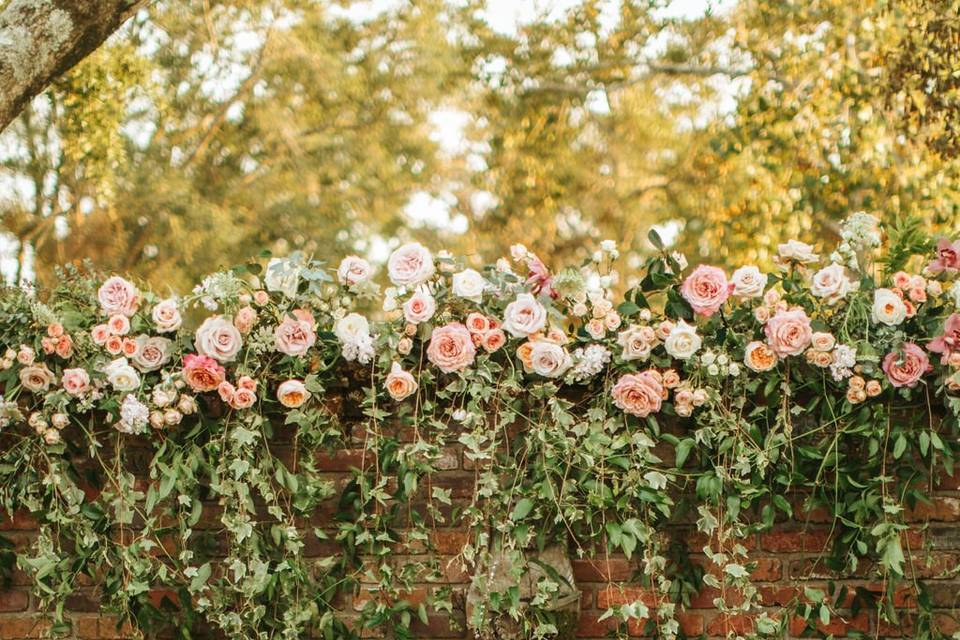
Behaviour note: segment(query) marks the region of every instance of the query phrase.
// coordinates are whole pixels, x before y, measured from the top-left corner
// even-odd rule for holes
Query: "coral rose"
[[[225,377],[225,370],[218,362],[209,356],[189,354],[183,357],[183,375],[186,382],[194,391],[204,392],[216,390]]]
[[[428,360],[434,364],[442,371],[446,373],[461,371],[469,366],[474,362],[476,350],[469,332],[465,326],[459,323],[453,323],[433,329],[427,351]]]
[[[640,373],[623,375],[614,386],[610,392],[615,405],[626,413],[642,418],[657,412],[661,409],[664,389],[661,376],[653,370],[649,370]]]

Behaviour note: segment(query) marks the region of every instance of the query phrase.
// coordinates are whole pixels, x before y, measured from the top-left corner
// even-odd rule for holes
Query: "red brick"
[[[800,531],[773,531],[762,534],[760,545],[765,551],[780,552],[819,552],[828,548],[830,531],[826,529],[813,529]]]
[[[588,558],[571,560],[574,576],[578,582],[622,582],[632,579],[634,568],[631,562],[622,557],[610,557],[608,558]]]

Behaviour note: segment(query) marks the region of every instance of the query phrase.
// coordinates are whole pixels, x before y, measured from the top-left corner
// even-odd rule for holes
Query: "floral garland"
[[[611,607],[607,614],[626,624],[639,618],[665,639],[680,633],[676,615],[700,582],[722,589],[719,610],[756,613],[755,636],[785,634],[786,616],[769,616],[760,605],[743,536],[772,526],[778,512],[794,515],[788,492],[808,492],[807,507],[826,506],[841,534],[828,556],[836,569],[875,559],[888,593],[872,606],[894,620],[893,589],[910,578],[904,511],[922,498],[923,479],[953,468],[960,406],[960,241],[928,239],[916,221],[901,222],[885,233],[871,215],[857,213],[843,225],[841,244],[826,260],[798,240],[781,245],[771,274],[751,264],[728,274],[713,265],[688,266],[650,233],[657,251],[627,283],[615,268],[617,245],[607,240],[583,266],[552,272],[524,246],[480,272],[413,242],[398,247],[385,264],[390,285],[382,294],[369,261],[345,257],[334,274],[299,254],[211,275],[188,296],[162,298],[125,279],[66,269],[48,297],[10,289],[0,298],[0,382],[6,392],[0,415],[5,445],[0,464],[0,498],[8,512],[27,510],[40,520],[40,538],[17,558],[64,631],[63,603],[79,573],[109,575],[109,606],[142,628],[170,620],[148,595],[160,584],[177,594],[177,616],[201,616],[225,632],[263,637],[272,629],[294,638],[310,629],[346,637],[365,625],[409,630],[412,619],[452,611],[451,595],[438,586],[426,604],[411,605],[401,595],[443,569],[430,559],[394,560],[400,512],[408,511],[409,540],[430,546],[431,532],[441,522],[466,525],[474,534],[457,558],[468,568],[483,567],[493,548],[529,571],[529,550],[555,540],[585,556],[594,544],[634,557],[654,598]],[[522,608],[513,594],[494,592],[467,622],[480,633],[496,614],[521,619],[530,638],[554,635],[559,627],[549,604],[563,584],[546,576]],[[302,519],[338,493],[313,454],[359,444],[365,455],[340,498],[335,527],[305,527]],[[696,513],[713,569],[704,574],[672,559],[662,530],[685,502]],[[448,444],[457,444],[477,467],[474,496],[450,515],[451,491],[429,483]],[[218,525],[228,533],[225,558],[197,550],[198,522],[213,501],[222,507]],[[812,627],[836,614],[841,597],[806,592],[797,605]],[[360,589],[364,581],[379,584],[357,623],[333,604],[337,591]],[[363,434],[349,432],[334,402],[344,385],[357,390]],[[139,484],[124,458],[133,438],[150,446],[149,488]],[[269,448],[280,423],[292,424],[295,456],[285,462]],[[302,550],[310,537],[338,546],[327,561],[311,570]],[[931,613],[916,637],[941,637]],[[910,456],[921,462],[915,474],[891,470]],[[397,439],[390,421],[413,430],[413,440]],[[83,483],[91,472],[100,480],[99,494]],[[359,311],[383,305],[376,323]],[[117,527],[133,536],[123,545],[115,541]],[[662,460],[660,445],[673,447],[673,460]]]

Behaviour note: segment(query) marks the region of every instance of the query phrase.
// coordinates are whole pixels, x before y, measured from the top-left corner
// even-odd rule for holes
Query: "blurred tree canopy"
[[[395,235],[489,259],[521,241],[553,263],[577,261],[602,238],[614,238],[633,261],[649,251],[645,230],[656,223],[676,232],[677,247],[723,264],[754,260],[767,265],[777,242],[793,236],[817,243],[835,233],[837,220],[864,209],[890,221],[902,214],[917,214],[946,230],[957,230],[960,183],[958,116],[960,2],[893,0],[878,2],[745,0],[688,16],[666,1],[596,0],[544,4],[544,12],[509,29],[495,27],[483,1],[206,0],[182,3],[157,1],[36,100],[0,137],[0,225],[6,277],[48,279],[57,263],[90,257],[103,268],[135,272],[157,285],[183,289],[204,273],[260,253],[302,250],[333,260],[350,251],[382,258]]]

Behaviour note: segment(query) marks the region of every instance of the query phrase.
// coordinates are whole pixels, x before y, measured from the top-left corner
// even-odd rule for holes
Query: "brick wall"
[[[744,541],[756,563],[753,579],[761,591],[763,602],[778,614],[807,586],[824,588],[829,580],[881,592],[883,585],[865,562],[859,575],[839,576],[831,574],[816,560],[830,537],[830,520],[821,513],[798,514],[798,521],[780,523],[774,530],[752,536]],[[960,484],[955,478],[942,477],[934,488],[932,505],[924,505],[908,516],[915,525],[907,534],[904,541],[917,576],[927,580],[930,595],[943,629],[950,633],[960,628],[954,618],[960,607]],[[585,639],[604,638],[615,625],[611,620],[597,621],[606,606],[648,597],[646,593],[630,581],[638,563],[617,555],[587,559],[572,559],[573,571],[582,596],[577,636]],[[15,569],[10,587],[0,590],[0,636],[1,640],[42,637],[48,627],[39,616],[27,576]],[[677,616],[685,633],[692,637],[721,638],[731,631],[749,631],[752,622],[746,617],[726,617],[714,609],[713,600],[720,594],[706,586],[693,600],[689,609]],[[129,628],[117,628],[116,618],[98,614],[99,600],[96,584],[81,584],[67,603],[76,638],[128,638],[133,636]],[[873,637],[914,637],[909,615],[898,626],[880,622],[873,612],[854,615],[848,612],[840,619],[835,618],[821,632],[843,638],[854,631]],[[470,577],[453,559],[466,540],[467,532],[454,527],[436,529],[433,542],[441,555],[445,586],[453,586],[462,605]],[[456,446],[446,449],[440,474],[433,477],[433,484],[451,489],[453,500],[465,503],[471,495],[476,471]],[[462,606],[451,624],[447,615],[431,614],[429,625],[416,624],[419,638],[467,638]],[[29,546],[36,523],[27,513],[0,517],[0,535],[17,547]],[[361,449],[346,449],[322,457],[321,462],[329,477],[345,483],[350,469],[360,463]],[[694,550],[702,548],[704,539],[691,527],[680,526],[668,533]],[[355,593],[344,595],[340,605],[346,615],[358,610],[367,596],[363,587]],[[336,545],[315,542],[307,546],[307,555],[320,556],[336,553]],[[790,617],[790,637],[818,637],[805,629],[801,619]],[[206,508],[199,527],[217,528],[218,520],[216,504]],[[896,595],[901,605],[911,609],[916,594],[906,586]],[[423,600],[438,583],[422,584],[409,595],[413,601]],[[327,523],[334,508],[332,499],[329,510],[321,508],[315,516],[315,524]],[[281,458],[292,455],[289,445],[279,441],[273,451]],[[708,565],[704,556],[693,554],[693,561]],[[150,456],[129,455],[129,459],[146,461]],[[643,635],[639,624],[631,629],[633,635]],[[158,592],[153,596],[158,600],[164,595]]]

